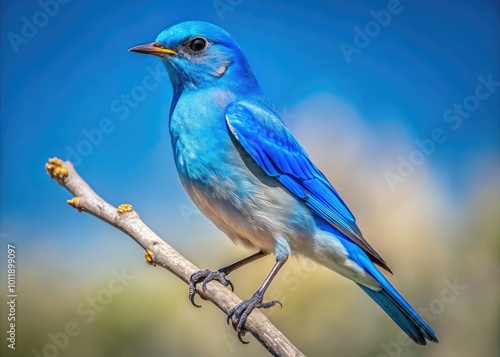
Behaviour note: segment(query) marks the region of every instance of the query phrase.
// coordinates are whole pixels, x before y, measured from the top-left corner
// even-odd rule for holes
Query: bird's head
[[[154,55],[160,57],[166,67],[175,90],[182,90],[186,88],[199,88],[212,85],[230,77],[240,83],[256,83],[252,72],[245,57],[237,44],[227,32],[217,26],[205,22],[191,21],[177,24],[163,31],[154,42],[132,47],[130,51]]]

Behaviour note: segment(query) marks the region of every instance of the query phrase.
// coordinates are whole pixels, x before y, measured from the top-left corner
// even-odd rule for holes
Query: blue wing
[[[288,190],[301,199],[317,214],[328,222],[367,253],[371,260],[390,272],[389,268],[382,258],[364,239],[356,223],[353,215],[329,181],[311,161],[304,150],[276,115],[249,103],[240,102],[229,105],[226,111],[226,122],[231,132],[240,144],[269,176],[276,177]]]

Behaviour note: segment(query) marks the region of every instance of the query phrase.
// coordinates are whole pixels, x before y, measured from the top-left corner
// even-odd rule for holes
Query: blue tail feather
[[[380,283],[382,289],[378,291],[373,290],[367,287],[358,284],[396,323],[413,341],[420,345],[426,345],[426,340],[434,342],[438,342],[434,332],[412,307],[406,301],[384,276],[364,254],[356,256],[359,263]]]

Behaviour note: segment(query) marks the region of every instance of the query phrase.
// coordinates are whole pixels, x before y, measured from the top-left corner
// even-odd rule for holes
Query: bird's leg
[[[205,291],[207,283],[213,280],[217,280],[218,281],[225,286],[230,286],[232,291],[234,291],[234,287],[230,280],[225,277],[233,271],[247,264],[265,256],[269,254],[262,251],[261,251],[216,271],[212,271],[208,270],[200,271],[192,275],[190,279],[189,288],[189,298],[192,304],[197,307],[202,307],[194,302],[194,297],[196,293],[195,285],[200,282],[202,282],[202,287],[203,291]]]
[[[286,261],[287,257],[278,260],[260,288],[257,291],[250,299],[244,301],[230,310],[228,314],[227,322],[231,321],[237,333],[239,340],[245,344],[249,343],[242,339],[242,332],[243,332],[245,323],[252,310],[256,308],[268,308],[273,306],[276,304],[283,305],[277,299],[269,302],[263,302],[264,295],[268,287],[280,269]]]

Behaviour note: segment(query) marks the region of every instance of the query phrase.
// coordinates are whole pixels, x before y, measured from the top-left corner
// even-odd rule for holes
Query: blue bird
[[[203,22],[192,21],[178,24],[161,32],[155,42],[134,47],[130,51],[158,56],[164,64],[173,87],[173,95],[169,118],[169,126],[176,167],[183,186],[198,208],[234,242],[258,252],[251,256],[217,271],[202,270],[190,278],[189,297],[194,306],[195,284],[217,280],[226,286],[233,284],[225,277],[233,270],[271,253],[275,254],[276,262],[269,275],[253,296],[232,309],[228,315],[228,322],[232,321],[241,342],[245,321],[253,309],[271,307],[279,301],[263,302],[264,293],[280,269],[291,255],[306,257],[353,281],[379,305],[414,342],[426,346],[426,340],[438,342],[434,332],[374,265],[391,272],[385,261],[365,240],[352,213],[329,181],[314,164],[284,124],[270,100],[261,89],[241,49],[228,33],[215,25]]]

